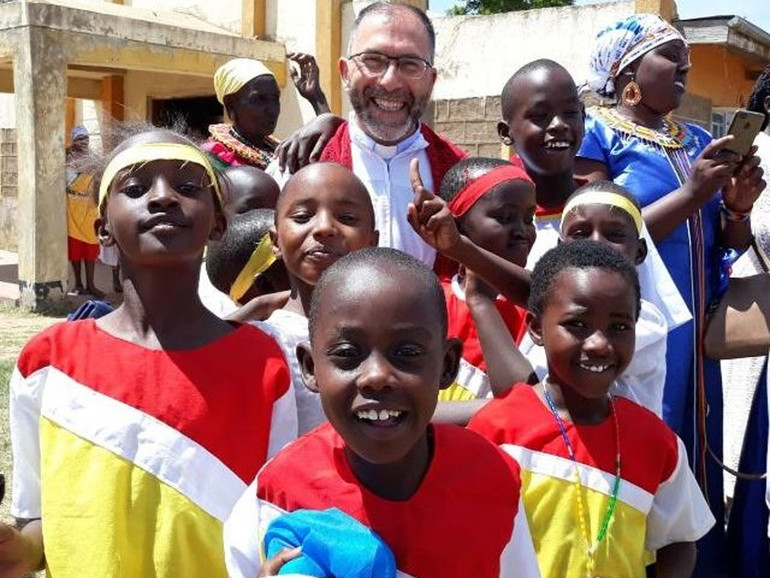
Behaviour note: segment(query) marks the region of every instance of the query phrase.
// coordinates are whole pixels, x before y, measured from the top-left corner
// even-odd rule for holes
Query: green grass
[[[10,519],[8,506],[11,483],[12,466],[9,429],[8,420],[8,406],[9,390],[6,384],[8,384],[14,367],[14,361],[7,359],[1,359],[0,364],[0,470],[6,477],[6,496],[0,506],[0,519],[5,520]]]
[[[9,509],[12,473],[12,461],[8,410],[9,394],[8,385],[19,353],[26,342],[34,335],[62,318],[62,311],[55,311],[47,313],[33,313],[4,305],[0,305],[0,470],[6,477],[6,495],[0,507],[0,519],[4,521],[11,521]]]
[[[6,476],[6,495],[0,505],[0,521],[11,522],[9,503],[11,498],[12,462],[8,407],[9,399],[9,389],[8,385],[15,366],[18,355],[26,342],[37,333],[54,323],[62,320],[65,314],[65,304],[53,311],[34,313],[4,305],[0,305],[0,471]],[[27,578],[43,578],[44,572],[28,576]]]

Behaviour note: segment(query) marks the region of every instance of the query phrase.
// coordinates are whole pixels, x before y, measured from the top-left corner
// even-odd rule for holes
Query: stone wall
[[[18,247],[17,224],[18,213],[17,166],[16,139],[15,129],[0,129],[0,250],[16,251]]]
[[[437,100],[433,102],[432,112],[426,111],[427,122],[432,124],[434,130],[446,136],[459,145],[470,155],[477,156],[500,157],[502,153],[501,143],[497,134],[497,124],[501,117],[499,96],[487,96],[483,97]],[[695,95],[686,94],[682,106],[673,114],[678,121],[698,124],[710,132],[712,104],[709,99]],[[586,106],[591,106],[594,102],[588,102]]]
[[[445,135],[459,145],[472,156],[483,156],[500,157],[501,143],[497,135],[497,123],[501,117],[499,96],[481,97],[457,99],[440,100],[433,102],[433,128],[438,132]]]

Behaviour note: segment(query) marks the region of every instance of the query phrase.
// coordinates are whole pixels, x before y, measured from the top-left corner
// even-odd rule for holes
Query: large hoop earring
[[[622,94],[622,98],[624,103],[630,106],[635,106],[640,103],[642,99],[642,95],[641,90],[638,84],[632,79],[626,86],[623,90]]]

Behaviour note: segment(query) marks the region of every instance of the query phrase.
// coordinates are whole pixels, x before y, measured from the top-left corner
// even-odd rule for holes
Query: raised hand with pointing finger
[[[424,187],[419,171],[419,161],[415,157],[410,164],[410,181],[414,194],[413,201],[409,205],[407,211],[407,217],[410,224],[425,242],[441,253],[447,254],[459,244],[461,235],[447,203]]]

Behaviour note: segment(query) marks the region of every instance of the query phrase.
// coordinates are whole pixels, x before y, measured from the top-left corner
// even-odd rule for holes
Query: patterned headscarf
[[[255,78],[262,76],[270,76],[274,78],[274,74],[261,61],[244,58],[238,58],[229,61],[218,68],[214,74],[213,78],[216,97],[221,104],[224,104],[224,97],[237,92],[246,84]]]
[[[601,31],[597,36],[591,58],[589,77],[587,81],[588,86],[602,96],[612,98],[615,92],[615,81],[619,73],[630,64],[654,48],[673,40],[680,40],[687,43],[681,33],[668,22],[655,14],[636,14]]]

